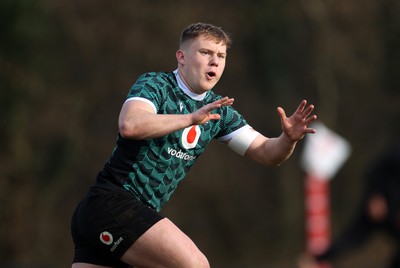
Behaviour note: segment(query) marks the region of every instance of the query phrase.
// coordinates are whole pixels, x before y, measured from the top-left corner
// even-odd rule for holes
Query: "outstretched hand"
[[[300,104],[297,109],[290,117],[286,117],[284,109],[280,107],[277,108],[277,111],[280,117],[283,132],[287,135],[288,138],[294,142],[298,141],[304,138],[305,134],[311,133],[315,133],[317,131],[307,126],[317,119],[316,115],[309,116],[314,109],[314,105],[310,105],[306,107],[308,101],[303,100]]]
[[[234,100],[233,98],[225,97],[218,100],[208,104],[204,106],[198,110],[193,113],[192,112],[192,117],[193,125],[198,125],[203,124],[209,121],[210,120],[216,120],[220,119],[221,116],[219,114],[211,113],[214,109],[220,108],[222,106],[230,106],[233,104]]]

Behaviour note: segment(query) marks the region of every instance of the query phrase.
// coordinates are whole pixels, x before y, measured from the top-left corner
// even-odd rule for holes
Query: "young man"
[[[149,73],[142,75],[132,87],[121,110],[119,118],[119,132],[116,146],[111,156],[98,176],[95,184],[77,207],[72,220],[72,231],[75,247],[73,268],[116,267],[145,267],[198,268],[210,266],[207,259],[191,240],[177,226],[159,213],[164,203],[168,201],[174,190],[209,143],[214,139],[221,141],[237,153],[266,165],[279,165],[291,155],[297,142],[303,138],[305,134],[316,132],[307,126],[316,119],[316,115],[310,116],[314,106],[306,106],[306,101],[302,101],[293,115],[287,118],[283,109],[278,108],[283,130],[282,134],[276,138],[268,138],[252,129],[245,120],[232,106],[234,99],[220,96],[211,91],[221,77],[225,67],[227,51],[231,44],[230,37],[220,28],[209,24],[197,23],[189,26],[183,31],[179,49],[176,53],[178,68],[173,72]]]

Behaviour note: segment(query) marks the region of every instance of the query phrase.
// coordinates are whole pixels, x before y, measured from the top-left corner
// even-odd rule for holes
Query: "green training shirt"
[[[143,140],[136,140],[126,139],[118,135],[116,147],[106,165],[104,171],[113,177],[115,181],[127,190],[132,192],[144,202],[160,212],[163,205],[167,202],[178,185],[184,178],[189,170],[204,151],[208,144],[214,139],[222,139],[233,132],[247,125],[243,117],[231,106],[223,106],[212,111],[221,115],[220,120],[212,120],[202,125],[197,125],[176,131],[163,137]],[[152,105],[157,114],[188,114],[222,97],[211,91],[198,95],[191,93],[180,80],[177,71],[169,73],[165,72],[154,73],[147,73],[139,77],[128,93],[126,101],[137,100],[145,101]]]

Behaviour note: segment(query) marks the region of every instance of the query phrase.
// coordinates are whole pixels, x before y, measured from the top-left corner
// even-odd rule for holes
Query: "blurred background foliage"
[[[350,1],[318,0],[181,1],[29,0],[1,0],[0,5],[0,128],[0,267],[69,267],[72,256],[72,245],[69,228],[70,216],[77,203],[92,183],[112,150],[116,136],[118,113],[129,88],[139,75],[148,71],[170,71],[176,68],[175,54],[182,29],[190,23],[200,21],[220,25],[233,36],[234,44],[229,53],[225,74],[215,89],[220,94],[235,97],[235,106],[248,120],[251,125],[269,137],[279,135],[281,130],[276,108],[282,105],[290,114],[304,97],[315,104],[319,119],[350,142],[353,149],[352,155],[331,183],[332,221],[333,235],[337,234],[356,209],[364,183],[364,171],[369,162],[399,137],[400,131],[400,78],[400,2],[395,0]],[[208,256],[213,267],[295,267],[296,258],[304,249],[304,173],[299,165],[302,146],[301,142],[292,158],[279,168],[266,168],[241,158],[216,142],[208,150],[165,208],[163,212],[188,234]],[[377,238],[376,242],[342,267],[371,267],[391,249],[384,239]]]

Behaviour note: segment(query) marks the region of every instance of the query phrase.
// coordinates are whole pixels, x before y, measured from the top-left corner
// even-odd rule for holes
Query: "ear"
[[[176,53],[176,58],[178,63],[182,65],[184,65],[185,61],[185,56],[183,51],[181,50],[177,50]]]

